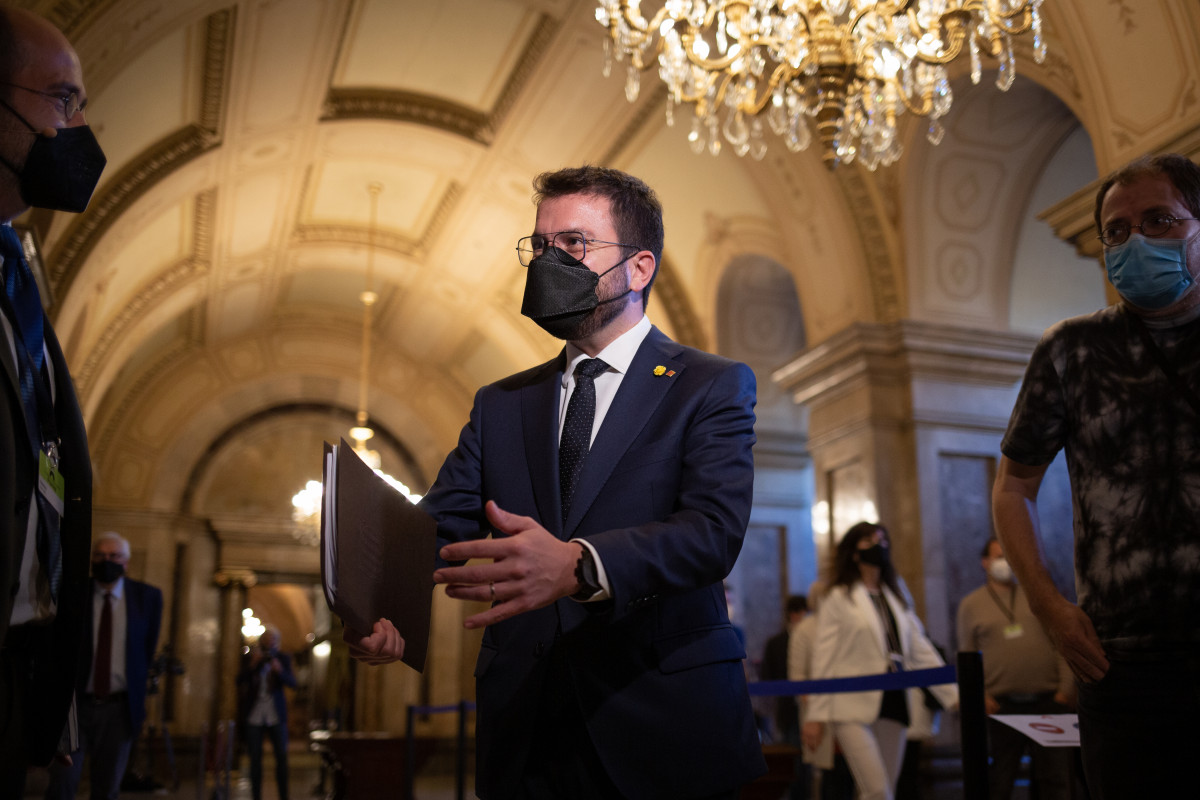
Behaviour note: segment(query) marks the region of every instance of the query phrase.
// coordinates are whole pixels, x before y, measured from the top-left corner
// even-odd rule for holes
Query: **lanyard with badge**
[[[1013,585],[1011,591],[1011,605],[1007,608],[989,582],[986,586],[988,592],[1009,622],[1003,629],[1004,638],[1010,640],[1023,636],[1023,626],[1016,620],[1015,613],[1017,586]]]
[[[65,479],[60,470],[60,441],[56,433],[55,419],[48,378],[43,370],[39,370],[23,340],[19,326],[13,323],[12,332],[18,363],[18,372],[24,371],[33,377],[35,406],[30,408],[26,402],[22,403],[31,448],[38,458],[38,481],[39,513],[43,515],[54,514],[54,519],[46,519],[53,530],[57,530],[57,522],[62,518],[65,508]],[[16,320],[17,316],[6,293],[0,290],[0,304],[10,320]]]

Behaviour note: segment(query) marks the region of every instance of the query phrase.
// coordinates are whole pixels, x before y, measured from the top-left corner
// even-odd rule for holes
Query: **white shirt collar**
[[[123,595],[124,577],[122,575],[111,589],[105,589],[98,581],[94,581],[95,595],[98,599],[102,599],[106,592],[111,592],[112,596],[114,600],[120,599]]]
[[[608,345],[596,357],[606,362],[611,370],[624,374],[628,371],[633,359],[652,326],[647,316],[643,315],[639,322]],[[577,362],[590,357],[571,342],[567,342],[566,347],[567,364],[562,377],[562,386],[567,386]]]

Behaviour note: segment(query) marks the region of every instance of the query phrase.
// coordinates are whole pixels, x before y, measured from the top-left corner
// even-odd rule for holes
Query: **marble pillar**
[[[814,539],[822,566],[827,563],[829,550],[849,526],[863,519],[877,519],[891,531],[896,567],[908,585],[933,640],[949,649],[954,648],[954,614],[959,599],[981,582],[977,553],[991,533],[990,494],[1002,436],[1035,338],[1027,335],[976,330],[907,320],[888,324],[857,323],[815,346],[775,372],[774,379],[809,411],[809,446],[815,481]]]

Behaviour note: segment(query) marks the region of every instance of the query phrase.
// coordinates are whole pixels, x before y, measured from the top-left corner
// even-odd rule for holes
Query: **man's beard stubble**
[[[626,280],[617,289],[605,296],[601,293],[609,276],[602,277],[598,292],[601,302],[578,320],[562,339],[569,341],[576,341],[588,338],[602,329],[622,313],[629,301],[621,302],[619,298],[629,291],[630,278],[624,269],[615,271],[609,275],[624,275]]]

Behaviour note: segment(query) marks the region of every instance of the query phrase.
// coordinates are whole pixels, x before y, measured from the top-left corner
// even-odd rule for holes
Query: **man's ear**
[[[656,262],[652,253],[646,249],[635,254],[630,260],[632,267],[630,282],[630,290],[634,292],[641,292],[650,283],[654,276],[656,267]]]

